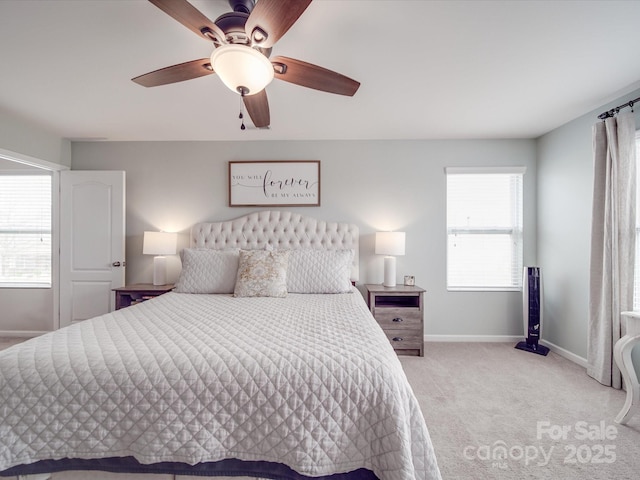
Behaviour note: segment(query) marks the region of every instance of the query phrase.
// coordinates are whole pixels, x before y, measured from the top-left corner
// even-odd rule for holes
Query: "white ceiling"
[[[362,82],[354,98],[328,94],[275,80],[267,89],[271,111],[271,129],[241,131],[238,116],[241,100],[214,75],[166,86],[143,88],[129,79],[155,69],[211,55],[212,46],[145,0],[0,0],[0,108],[70,139],[143,140],[249,140],[535,138],[640,86],[640,1],[438,1],[404,0],[315,0],[284,37],[275,46],[272,54],[289,56],[332,69]],[[192,0],[194,5],[212,19],[231,10],[226,0]]]

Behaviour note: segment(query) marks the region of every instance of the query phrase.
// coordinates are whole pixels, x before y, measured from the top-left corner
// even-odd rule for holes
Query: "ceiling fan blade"
[[[271,59],[271,62],[274,66],[275,78],[306,87],[322,91],[349,96],[353,96],[359,88],[360,83],[350,78],[336,72],[303,61],[281,56]]]
[[[213,22],[186,0],[148,0],[154,5],[179,22],[203,38],[210,40],[216,40],[220,43],[226,43],[224,32]]]
[[[256,94],[242,97],[245,106],[252,121],[257,128],[262,128],[270,126],[270,114],[268,100],[266,90],[263,89]]]
[[[245,25],[245,30],[247,35],[251,40],[254,45],[264,48],[272,47],[289,29],[293,25],[306,9],[312,0],[258,0],[249,16]]]
[[[147,87],[151,87],[169,84],[197,78],[215,73],[211,66],[209,58],[203,58],[167,67],[133,78],[132,81],[140,85]]]

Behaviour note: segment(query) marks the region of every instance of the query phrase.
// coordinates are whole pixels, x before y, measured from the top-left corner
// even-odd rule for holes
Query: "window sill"
[[[447,287],[447,292],[522,292],[522,287]]]
[[[52,289],[52,284],[38,283],[39,284],[33,283],[0,283],[0,289]]]

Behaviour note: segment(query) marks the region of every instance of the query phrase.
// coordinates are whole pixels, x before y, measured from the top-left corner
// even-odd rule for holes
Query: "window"
[[[523,254],[523,181],[524,167],[491,168],[446,168],[447,188],[447,290],[519,290],[522,284]]]
[[[51,287],[51,266],[52,262],[51,231],[52,178],[50,174],[28,174],[21,173],[0,173],[0,287]]]

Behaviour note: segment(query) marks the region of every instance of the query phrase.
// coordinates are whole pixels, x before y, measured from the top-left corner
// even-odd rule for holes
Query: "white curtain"
[[[633,296],[635,243],[635,199],[636,195],[635,134],[635,117],[631,111],[595,124],[593,129],[594,173],[594,188],[592,216],[588,349],[588,364],[587,373],[601,383],[618,389],[622,387],[621,375],[613,359],[613,345],[623,335],[620,315],[622,311],[633,310]]]

